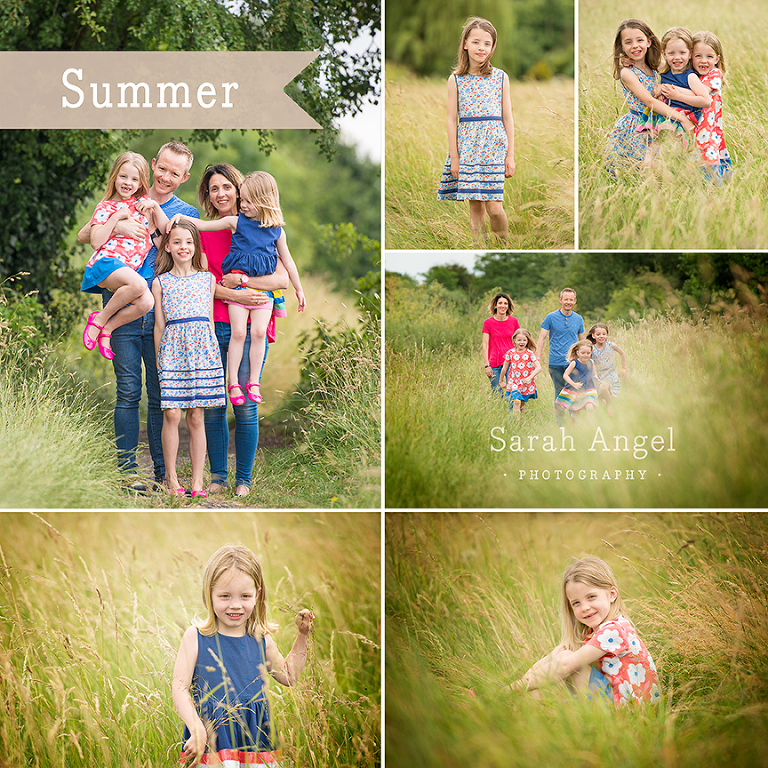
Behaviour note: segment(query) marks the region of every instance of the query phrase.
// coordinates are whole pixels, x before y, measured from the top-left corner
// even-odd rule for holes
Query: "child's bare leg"
[[[230,340],[227,352],[227,369],[228,387],[241,386],[238,380],[238,373],[243,354],[244,346],[247,330],[247,324],[249,309],[229,303],[228,310],[230,325]],[[241,396],[239,391],[236,396]]]
[[[484,201],[476,200],[469,200],[470,216],[470,225],[473,238],[477,245],[484,246],[487,232],[485,224],[486,210],[486,205]]]
[[[166,468],[166,475],[165,482],[169,489],[174,490],[182,487],[179,482],[176,470],[176,465],[179,443],[179,434],[178,429],[180,421],[181,411],[177,408],[172,408],[163,410],[163,423],[161,439]]]
[[[250,375],[247,389],[252,398],[259,395],[260,374],[266,348],[266,332],[272,312],[272,302],[261,305],[250,312],[251,320],[251,340],[249,358]]]
[[[509,241],[508,219],[503,207],[503,201],[488,201],[486,204],[486,209],[489,216],[492,232],[507,245]]]
[[[520,418],[523,408],[523,403],[519,400],[515,400],[513,404],[513,412],[516,417]]]
[[[569,679],[573,686],[578,692],[584,692],[589,688],[590,672],[591,668],[588,664],[587,666],[580,668],[573,672]]]
[[[190,455],[192,470],[191,490],[200,491],[203,487],[203,477],[206,449],[206,438],[204,426],[204,412],[202,408],[188,408],[186,412],[186,421],[190,436]]]

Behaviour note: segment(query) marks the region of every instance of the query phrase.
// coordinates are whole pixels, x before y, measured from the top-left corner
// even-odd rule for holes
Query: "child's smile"
[[[611,606],[618,596],[618,592],[614,586],[609,590],[603,589],[575,581],[569,581],[565,588],[566,596],[576,619],[581,623],[593,629],[597,628],[608,616]]]
[[[692,60],[693,68],[701,75],[708,73],[719,64],[720,58],[711,46],[705,43],[699,42],[694,45]]]
[[[627,57],[634,61],[643,61],[650,46],[650,42],[643,32],[638,29],[627,28],[622,32],[622,50]]]
[[[464,47],[468,54],[470,60],[480,65],[491,55],[494,45],[492,36],[487,32],[478,28],[471,30],[464,45]]]
[[[217,630],[220,634],[232,636],[243,636],[245,632],[245,626],[255,607],[257,592],[253,579],[241,571],[231,570],[224,573],[212,587],[211,594],[213,608],[217,621]]]
[[[664,51],[664,57],[671,70],[674,74],[678,74],[684,71],[687,67],[690,57],[690,52],[684,40],[677,38],[669,41]]]
[[[130,163],[124,163],[119,170],[115,182],[115,187],[118,195],[123,199],[127,199],[133,196],[140,187],[140,175],[138,169]]]

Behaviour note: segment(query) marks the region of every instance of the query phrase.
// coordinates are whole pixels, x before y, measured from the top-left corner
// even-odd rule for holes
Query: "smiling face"
[[[131,163],[125,162],[119,169],[115,181],[115,189],[117,196],[122,199],[127,199],[135,195],[141,184],[141,180],[140,173],[137,167]]]
[[[601,327],[597,327],[592,333],[594,339],[597,346],[602,347],[607,339],[608,335],[607,330]]]
[[[717,67],[720,61],[720,57],[710,45],[702,42],[696,42],[693,49],[692,62],[693,67],[699,75],[705,75],[714,68]]]
[[[492,35],[477,26],[469,31],[465,39],[464,48],[467,52],[470,62],[470,66],[476,68],[480,67],[492,55],[494,48],[494,44]]]
[[[612,605],[618,597],[618,591],[615,586],[607,590],[576,581],[569,581],[565,586],[566,597],[577,621],[595,630],[607,617]]]
[[[568,291],[564,291],[561,295],[559,300],[563,314],[569,315],[573,310],[573,309],[576,304],[576,297],[575,293]]]
[[[244,636],[246,631],[246,623],[254,610],[258,593],[254,580],[244,572],[237,570],[231,569],[224,572],[212,586],[211,595],[213,610],[216,617],[217,631],[221,634],[231,636]]]
[[[523,352],[527,348],[528,342],[528,338],[526,334],[521,332],[517,332],[513,338],[513,342],[515,347],[518,352]]]
[[[172,196],[181,184],[189,178],[189,174],[187,170],[188,158],[166,148],[158,156],[152,160],[153,180],[153,191],[160,199],[167,200]]]
[[[498,315],[507,316],[509,312],[509,304],[508,300],[504,297],[499,297],[496,302],[495,313]]]
[[[236,186],[225,176],[221,174],[213,174],[209,180],[208,189],[209,199],[217,211],[219,216],[237,215],[237,207],[238,191]]]
[[[576,359],[583,364],[587,363],[590,360],[592,352],[592,346],[584,344],[576,350]]]
[[[686,42],[679,38],[672,38],[666,45],[663,52],[664,57],[672,73],[678,74],[682,72],[686,69],[689,62],[691,53]]]
[[[627,28],[622,31],[621,36],[621,45],[623,53],[634,63],[640,63],[644,62],[646,54],[652,44],[645,33],[638,29],[632,28]]]
[[[174,227],[171,232],[165,247],[168,252],[177,266],[184,267],[190,264],[195,253],[195,242],[192,233],[187,229],[180,227]]]

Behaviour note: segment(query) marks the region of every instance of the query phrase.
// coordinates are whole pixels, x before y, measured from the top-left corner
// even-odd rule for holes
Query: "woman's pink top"
[[[497,320],[493,317],[486,319],[483,324],[482,334],[489,334],[489,340],[488,363],[491,367],[497,367],[503,365],[505,353],[514,346],[513,341],[513,336],[520,326],[518,320],[514,317],[509,316],[506,320],[502,321]]]

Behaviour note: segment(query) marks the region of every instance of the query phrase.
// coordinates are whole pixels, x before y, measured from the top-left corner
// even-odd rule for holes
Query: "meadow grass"
[[[467,203],[441,202],[436,199],[438,184],[447,153],[445,126],[446,80],[419,78],[389,62],[386,67],[385,194],[385,246],[389,249],[460,249],[477,247],[469,227],[469,209]],[[515,126],[515,147],[516,169],[514,176],[506,181],[504,207],[509,219],[511,249],[572,249],[574,245],[574,123],[574,85],[572,80],[557,79],[547,82],[511,82],[511,97]],[[496,247],[489,236],[488,247]]]
[[[739,309],[727,316],[710,315],[686,319],[659,316],[630,324],[610,323],[611,336],[627,353],[628,372],[610,418],[604,408],[565,422],[564,433],[555,422],[553,387],[546,368],[537,377],[538,400],[529,402],[521,420],[515,419],[502,399],[492,394],[482,370],[479,333],[483,317],[481,307],[474,317],[462,317],[466,338],[452,337],[452,343],[440,343],[441,315],[432,313],[429,293],[422,291],[423,307],[409,316],[387,309],[386,457],[385,498],[387,508],[453,508],[708,507],[763,507],[767,486],[763,458],[768,450],[768,414],[763,394],[768,378],[768,333],[764,313]],[[515,314],[537,339],[540,323],[549,306],[517,304]],[[412,322],[411,336],[397,331]],[[593,320],[584,318],[587,329]]]
[[[767,517],[759,513],[488,513],[390,513],[386,520],[386,755],[393,765],[404,765],[403,755],[422,767],[473,764],[488,766],[630,766],[634,768],[737,765],[754,767],[768,765],[768,690],[768,601],[765,590]],[[560,641],[560,576],[571,557],[600,556],[612,566],[629,615],[657,665],[664,698],[659,706],[615,712],[611,704],[575,699],[560,684],[544,690],[543,700],[505,689]]]
[[[311,607],[317,619],[306,668],[297,687],[283,688],[272,681],[269,695],[288,766],[375,766],[379,764],[380,682],[380,516],[372,513],[198,513],[4,513],[0,538],[0,565],[3,575],[0,624],[0,685],[4,711],[0,726],[3,765],[13,766],[146,768],[178,764],[183,724],[171,705],[171,671],[183,632],[203,610],[200,593],[204,563],[218,547],[233,540],[245,544],[260,558],[264,571],[269,617],[281,626],[274,639],[284,655],[290,650],[296,632],[292,617],[301,607]]]
[[[727,86],[723,92],[724,136],[735,166],[732,181],[719,188],[705,181],[695,166],[666,141],[655,173],[643,173],[617,184],[610,179],[602,166],[606,139],[617,119],[627,111],[621,87],[613,78],[612,57],[613,42],[618,24],[633,13],[618,9],[610,0],[586,0],[580,4],[579,63],[579,249],[763,249],[768,243],[768,218],[763,201],[768,193],[768,145],[766,137],[768,83],[764,74],[768,68],[764,25],[755,22],[763,17],[763,5],[756,0],[735,4],[684,0],[671,6],[661,0],[650,0],[636,13],[660,37],[671,26],[686,26],[693,32],[704,29],[714,32],[722,42],[727,68]]]

